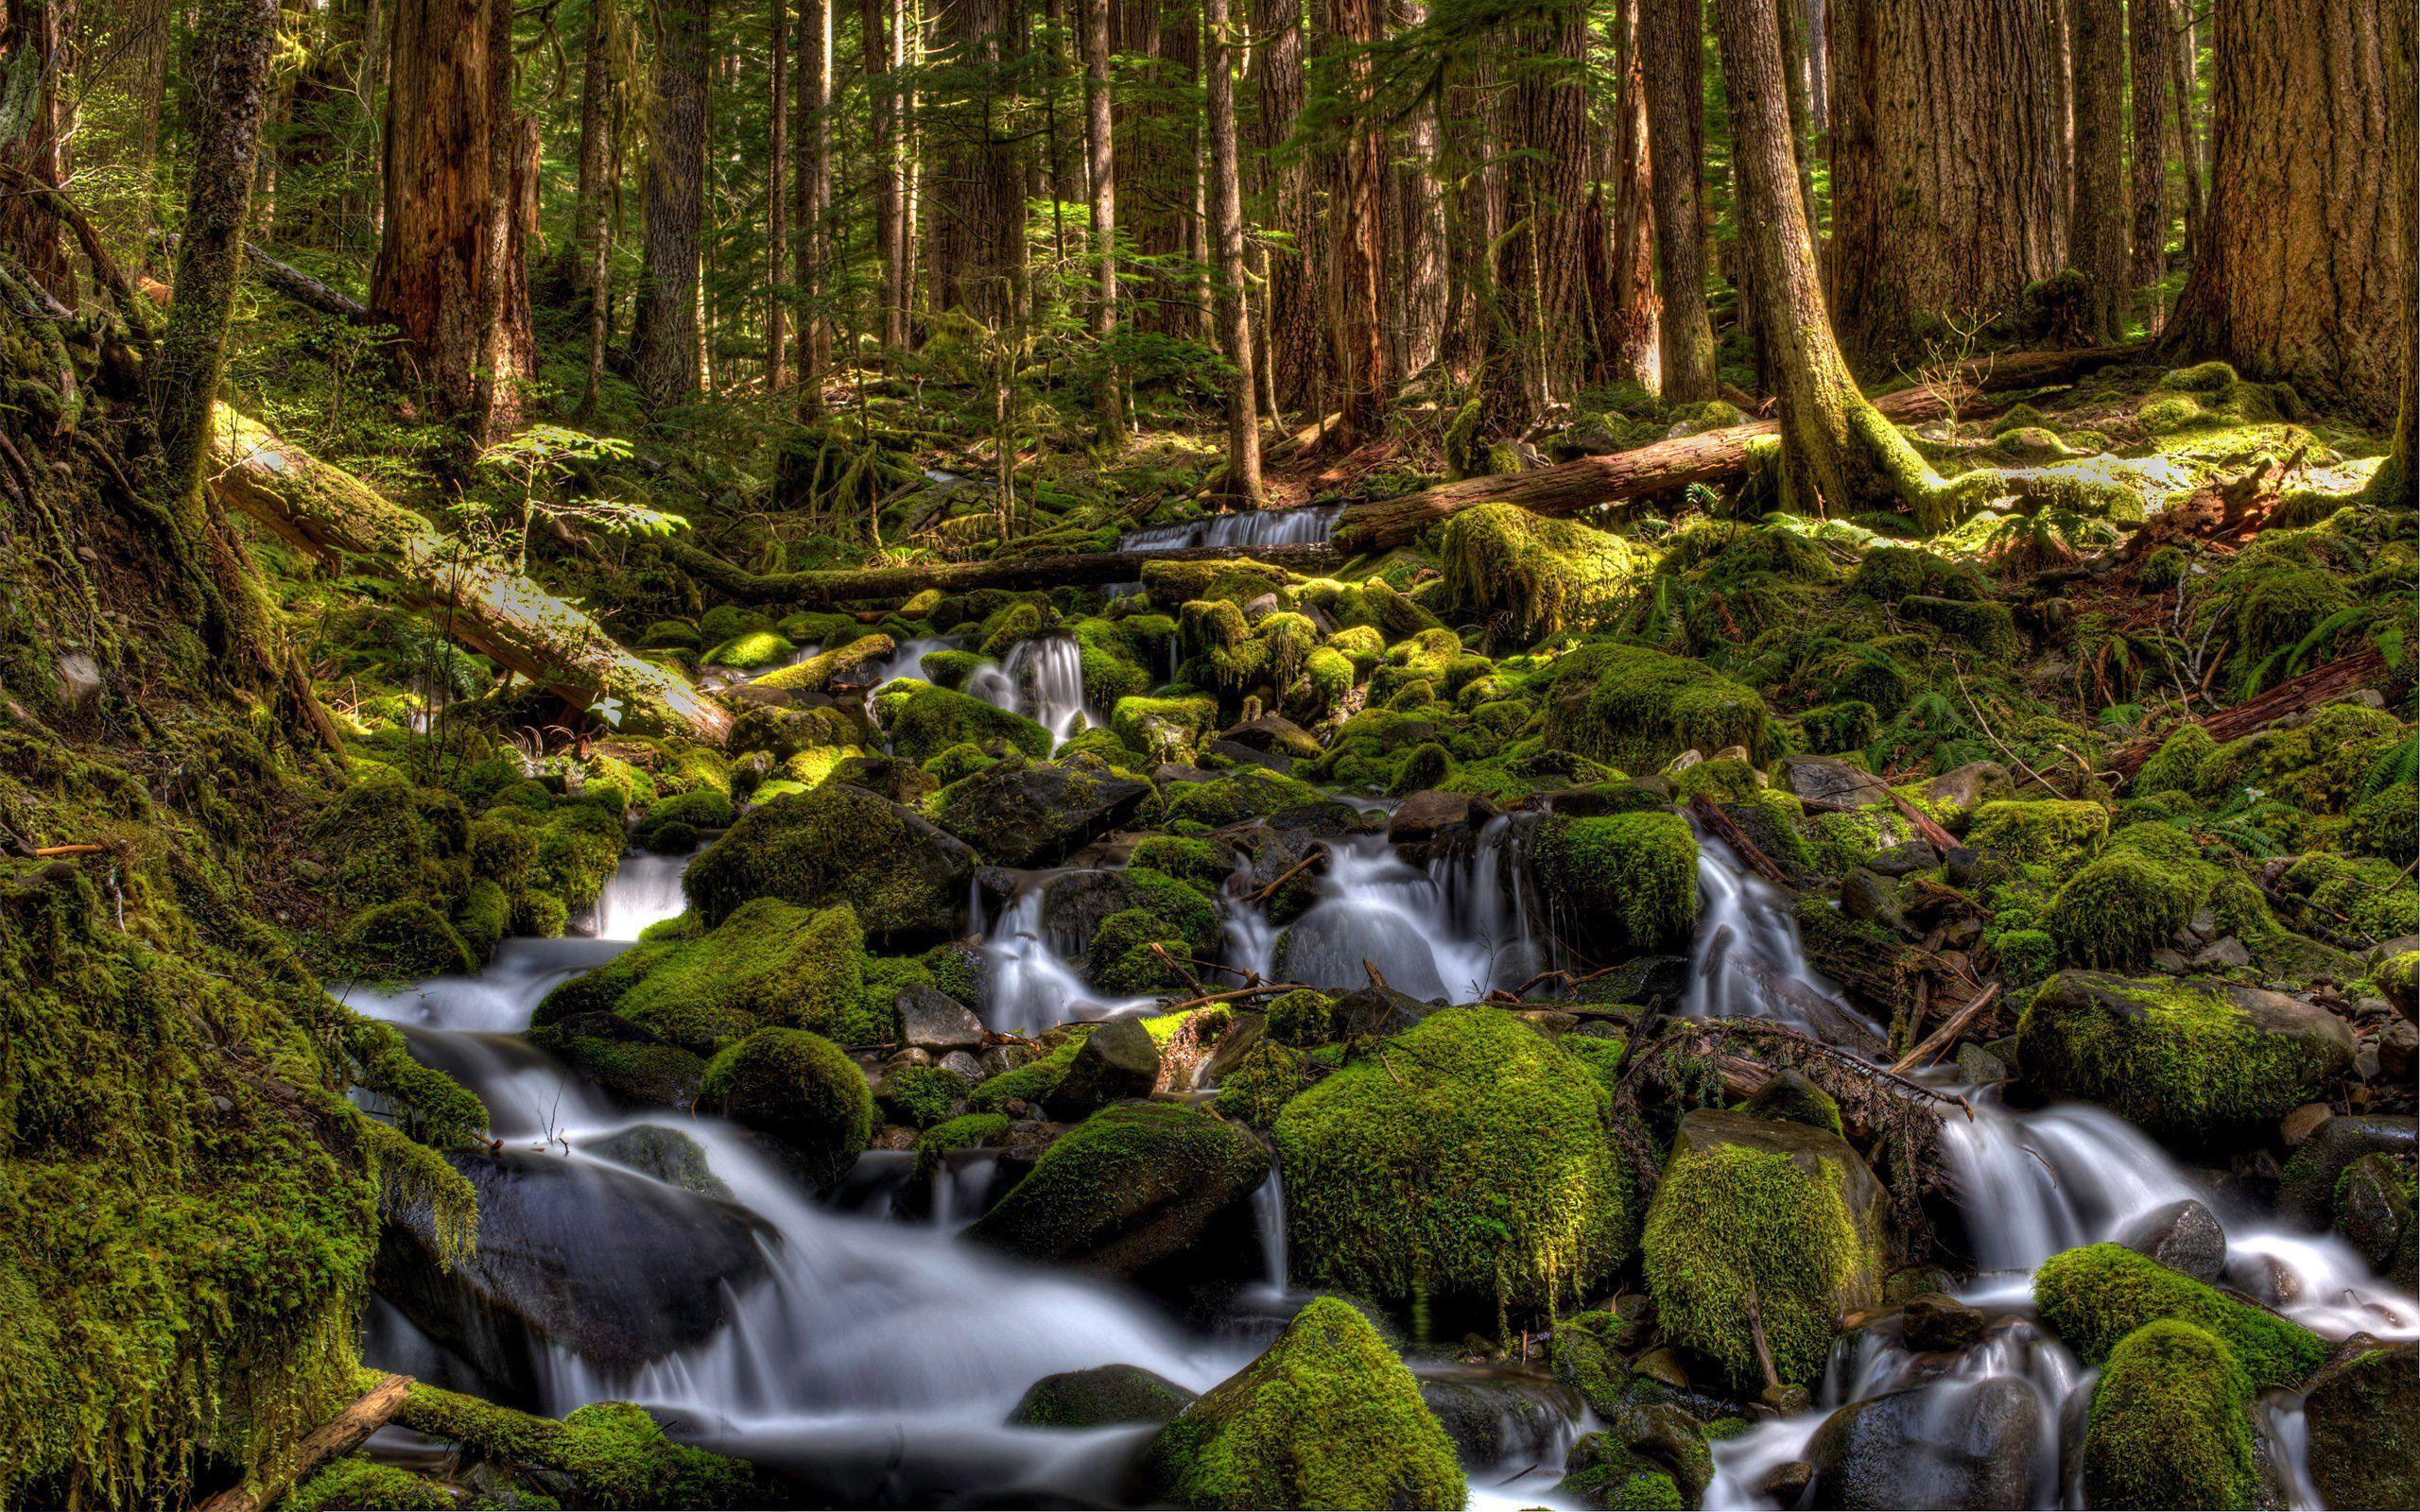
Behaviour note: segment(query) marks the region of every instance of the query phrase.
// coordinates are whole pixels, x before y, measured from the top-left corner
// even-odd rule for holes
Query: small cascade
[[[1027,882],[996,919],[986,920],[979,886],[971,906],[985,962],[982,1015],[986,1026],[998,1032],[1030,1035],[1069,1020],[1108,1018],[1151,1006],[1150,997],[1120,998],[1099,992],[1084,980],[1078,966],[1086,943],[1049,927],[1044,915],[1049,876]]]
[[[610,884],[601,892],[591,913],[590,936],[600,941],[635,942],[648,927],[683,914],[687,906],[682,878],[691,858],[686,855],[626,854]]]
[[[1255,1192],[1252,1202],[1262,1250],[1266,1289],[1272,1297],[1283,1297],[1288,1293],[1288,1253],[1283,1185],[1279,1172],[1273,1164],[1269,1176]]]
[[[1328,540],[1342,507],[1320,506],[1219,514],[1187,522],[1127,532],[1121,539],[1119,549],[1126,552],[1156,552],[1202,547],[1267,546],[1319,543]]]
[[[1055,633],[1023,640],[1012,648],[1004,663],[987,663],[969,676],[962,691],[990,704],[1029,717],[1051,733],[1054,744],[1063,742],[1095,723],[1085,705],[1080,649],[1072,635]]]
[[[1721,840],[1701,834],[1699,866],[1700,913],[1691,963],[1691,984],[1682,1012],[1693,1018],[1758,1018],[1802,1029],[1827,1041],[1880,1047],[1880,1029],[1846,1003],[1838,989],[1808,966],[1789,896],[1747,868]]]
[[[1275,943],[1272,965],[1275,977],[1333,990],[1348,990],[1370,985],[1365,964],[1375,968],[1390,988],[1416,998],[1465,1002],[1482,997],[1498,982],[1497,940],[1472,935],[1447,903],[1436,879],[1398,858],[1382,833],[1328,840],[1328,861],[1320,878],[1320,901],[1283,932]]]
[[[946,637],[917,637],[901,644],[889,655],[854,669],[847,679],[853,685],[861,683],[871,689],[900,678],[924,678],[923,659],[933,652],[964,648],[959,641]]]
[[[1530,908],[1527,849],[1535,815],[1495,816],[1476,832],[1464,831],[1432,853],[1426,871],[1437,890],[1443,915],[1475,939],[1488,942],[1495,950],[1491,986],[1512,988],[1560,964],[1552,935],[1540,936],[1533,925]]]

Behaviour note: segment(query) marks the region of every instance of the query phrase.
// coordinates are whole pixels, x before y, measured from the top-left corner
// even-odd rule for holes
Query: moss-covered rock
[[[870,1142],[873,1125],[873,1100],[867,1078],[839,1048],[820,1036],[797,1029],[765,1027],[717,1055],[706,1067],[700,1103],[782,1141],[795,1156],[807,1177],[821,1186],[837,1185]]]
[[[987,861],[1010,867],[1033,867],[1062,860],[1070,852],[1128,820],[1151,792],[1145,782],[1093,775],[1063,766],[1013,759],[993,764],[946,786],[927,800],[926,811],[942,828],[968,842]]]
[[[958,929],[976,860],[972,849],[900,805],[849,783],[835,782],[807,793],[782,797],[753,806],[689,868],[683,882],[704,924],[717,925],[752,899],[769,897],[806,907],[849,902],[867,934],[881,938],[942,936]]]
[[[1111,1365],[1046,1376],[1029,1387],[1009,1417],[1011,1427],[1088,1429],[1127,1424],[1164,1424],[1179,1415],[1197,1395],[1148,1369],[1129,1365]]]
[[[671,1441],[645,1409],[627,1402],[601,1402],[579,1408],[560,1420],[535,1417],[460,1394],[415,1383],[395,1420],[403,1427],[455,1446],[474,1460],[561,1478],[579,1505],[599,1508],[726,1508],[778,1505],[786,1501],[779,1486],[750,1464]]]
[[[2228,985],[2135,979],[2069,970],[2057,973],[2036,989],[2018,1024],[2017,1060],[2022,1074],[2047,1091],[2101,1102],[2158,1136],[2194,1143],[2266,1129],[2295,1107],[2322,1098],[2349,1063],[2355,1047],[2351,1030],[2327,1011],[2281,994]]]
[[[2023,799],[1989,801],[1977,810],[1967,837],[1971,846],[1996,850],[2012,861],[2021,864],[2060,866],[2098,847],[2108,832],[2108,811],[2099,802]]]
[[[1111,710],[1111,730],[1125,746],[1156,762],[1189,762],[1217,726],[1218,700],[1205,695],[1192,695],[1164,697],[1132,696],[1119,699]]]
[[[2259,1489],[2252,1428],[2247,1412],[2252,1386],[2228,1347],[2208,1332],[2183,1321],[2160,1320],[2131,1332],[2113,1349],[2094,1391],[2083,1448],[2083,1475],[2087,1505],[2113,1508],[2247,1508],[2255,1505]]]
[[[451,1512],[459,1503],[445,1487],[400,1467],[368,1459],[359,1455],[347,1455],[334,1462],[293,1489],[276,1504],[285,1512]]]
[[[372,977],[415,979],[451,973],[467,973],[477,969],[478,958],[441,913],[416,898],[366,906],[347,922],[338,939],[337,950],[353,970]]]
[[[1209,782],[1171,787],[1167,812],[1170,821],[1187,821],[1219,829],[1255,819],[1305,828],[1349,828],[1356,817],[1353,809],[1307,783],[1260,767],[1247,767]]]
[[[1710,753],[1737,745],[1759,759],[1766,753],[1768,714],[1763,699],[1754,689],[1729,679],[1696,662],[1630,645],[1596,644],[1564,655],[1553,668],[1546,708],[1547,739],[1555,746],[1630,771],[1656,770],[1686,749]]]
[[[1289,1235],[1299,1273],[1321,1283],[1381,1298],[1463,1297],[1541,1308],[1597,1280],[1618,1260],[1630,1235],[1628,1181],[1607,1136],[1608,1095],[1584,1064],[1501,1009],[1441,1010],[1390,1041],[1383,1056],[1357,1060],[1292,1100],[1276,1119],[1273,1134],[1286,1181]]]
[[[1423,1400],[1414,1378],[1366,1318],[1344,1301],[1321,1297],[1305,1308],[1257,1360],[1193,1402],[1154,1438],[1143,1461],[1147,1494],[1167,1504],[1185,1508],[1461,1508],[1467,1489],[1451,1440]]]
[[[2226,1345],[2255,1386],[2298,1388],[2326,1357],[2327,1345],[2303,1326],[2226,1295],[2118,1244],[2102,1243],[2066,1251],[2046,1261],[2034,1276],[2033,1296],[2043,1319],[2087,1365],[2104,1363],[2126,1336],[2149,1323],[2169,1318],[2196,1326]]]
[[[2357,1338],[2327,1362],[2304,1391],[2305,1420],[2308,1436],[2307,1463],[2324,1505],[2335,1508],[2420,1506],[2420,1348],[2406,1340],[2384,1345]]]
[[[611,1004],[613,1010],[669,1042],[707,1056],[766,1025],[808,1029],[853,1043],[879,1039],[878,1025],[856,1022],[864,1003],[863,936],[848,904],[813,911],[762,897],[747,902],[713,930],[650,958],[647,971]]]
[[[1248,1213],[1249,1198],[1269,1174],[1269,1156],[1248,1133],[1205,1110],[1178,1104],[1133,1103],[1101,1108],[1050,1145],[1033,1168],[972,1227],[971,1236],[1018,1255],[1129,1278],[1188,1257],[1219,1222]]]
[[[1463,510],[1449,519],[1441,535],[1439,553],[1448,600],[1480,620],[1498,613],[1508,616],[1512,633],[1526,642],[1592,623],[1652,566],[1652,556],[1621,538],[1573,521],[1539,517],[1510,504],[1489,504]]]
[[[972,744],[983,748],[994,743],[1038,759],[1049,755],[1053,742],[1050,732],[1035,722],[1011,711],[1000,709],[964,693],[922,683],[892,685],[906,691],[883,698],[881,708],[894,753],[904,760],[920,764],[958,745]]]
[[[1607,959],[1675,946],[1688,939],[1698,915],[1698,844],[1685,819],[1668,812],[1641,812],[1579,818],[1552,815],[1538,826],[1530,849],[1530,867],[1540,893],[1559,919],[1568,920],[1592,955]]]
[[[1645,1276],[1667,1334],[1717,1364],[1731,1380],[1752,1390],[1762,1383],[1749,1317],[1759,1318],[1775,1371],[1783,1382],[1804,1385],[1819,1378],[1841,1314],[1878,1301],[1883,1264],[1882,1191],[1854,1149],[1829,1130],[1703,1108],[1685,1117],[1643,1231]]]

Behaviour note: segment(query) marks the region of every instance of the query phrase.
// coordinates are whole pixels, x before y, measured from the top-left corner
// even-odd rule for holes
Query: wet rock
[[[1747,1100],[1742,1110],[1752,1116],[1797,1123],[1837,1133],[1842,1132],[1840,1109],[1836,1100],[1795,1069],[1785,1069],[1775,1074]]]
[[[1412,794],[1396,808],[1389,822],[1388,836],[1391,843],[1402,849],[1426,850],[1443,831],[1473,825],[1495,812],[1483,799],[1431,789]]]
[[[1046,1096],[1044,1107],[1052,1118],[1071,1123],[1108,1104],[1149,1096],[1160,1074],[1158,1046],[1138,1018],[1110,1019],[1088,1035],[1058,1085]]]
[[[1279,768],[1289,773],[1292,759],[1315,757],[1322,753],[1319,743],[1293,721],[1275,713],[1264,713],[1223,731],[1221,738],[1248,750],[1284,757],[1288,765]]]
[[[1471,1369],[1419,1377],[1421,1397],[1453,1440],[1464,1463],[1478,1466],[1523,1466],[1540,1463],[1556,1452],[1568,1423],[1579,1416],[1582,1405],[1577,1394],[1558,1381],[1530,1371]]]
[[[1988,1320],[1981,1312],[1937,1291],[1912,1297],[1901,1307],[1902,1335],[1910,1349],[1922,1352],[1945,1352],[1963,1349],[1981,1336]]]
[[[1391,1037],[1414,1027],[1432,1010],[1427,1004],[1389,988],[1369,987],[1337,997],[1331,1005],[1331,1022],[1336,1027],[1336,1038],[1340,1040]]]
[[[903,1044],[937,1053],[981,1047],[985,1032],[979,1018],[955,999],[929,986],[916,983],[899,990],[895,1000]]]
[[[1366,977],[1363,962],[1373,963],[1391,987],[1425,1000],[1443,999],[1451,994],[1437,970],[1429,942],[1420,924],[1409,915],[1390,909],[1361,908],[1332,902],[1314,908],[1284,931],[1277,944],[1274,962],[1278,978],[1313,984],[1342,983]]]
[[[1022,1178],[969,1228],[969,1236],[1015,1255],[1131,1280],[1176,1273],[1187,1278],[1231,1270],[1228,1260],[1259,1266],[1258,1247],[1252,1243],[1251,1197],[1270,1171],[1269,1155],[1248,1132],[1200,1108],[1170,1102],[1107,1108],[1056,1140]]]
[[[1792,1459],[1772,1467],[1758,1483],[1754,1489],[1779,1506],[1794,1506],[1805,1493],[1815,1473],[1815,1468],[1804,1459]]]
[[[91,655],[80,651],[71,651],[59,656],[57,665],[62,703],[71,710],[80,710],[96,701],[106,685],[97,663]]]
[[[1131,1365],[1115,1364],[1046,1376],[1029,1387],[1008,1418],[1009,1425],[1017,1427],[1087,1429],[1135,1423],[1162,1424],[1175,1418],[1197,1395],[1150,1370]]]
[[[1959,1044],[1955,1059],[1960,1078],[1970,1085],[1981,1086],[2006,1080],[2011,1074],[2005,1063],[1989,1050],[1972,1040]]]
[[[2408,1341],[2383,1345],[2364,1335],[2349,1340],[2313,1379],[2304,1398],[2310,1473],[2324,1505],[2338,1508],[2404,1508],[2420,1506],[2420,1346]]]
[[[1841,885],[1840,904],[1841,912],[1852,919],[1876,922],[1899,933],[1907,932],[1907,920],[1898,900],[1896,889],[1892,884],[1873,871],[1859,867],[1847,874]]]
[[[2420,1055],[2420,1029],[2408,1021],[2396,1020],[2386,1024],[2379,1030],[2375,1044],[2378,1078],[2398,1089],[2408,1089],[2411,1083],[2416,1055]]]
[[[986,1078],[987,1074],[981,1061],[965,1050],[952,1050],[942,1055],[935,1063],[941,1070],[950,1073],[971,1085]]]
[[[1865,864],[1869,869],[1884,877],[1896,879],[1931,869],[1941,864],[1941,853],[1929,843],[1919,838],[1912,838],[1886,848]]]
[[[697,1098],[706,1063],[701,1057],[665,1040],[640,1024],[611,1012],[592,1011],[574,1014],[531,1031],[530,1041],[565,1062],[584,1080],[602,1088],[618,1102],[649,1107],[686,1106]]]
[[[2364,1259],[2374,1272],[2410,1283],[2413,1207],[2410,1192],[2412,1177],[2409,1161],[2375,1152],[2351,1163],[2340,1178],[2336,1194],[2335,1230]]]
[[[1660,997],[1668,1007],[1677,1009],[1685,999],[1692,980],[1692,968],[1688,957],[1674,955],[1637,956],[1615,968],[1590,984],[1592,1000],[1646,1005]]]
[[[1969,816],[1984,802],[2010,796],[2015,789],[2011,772],[1999,763],[1985,761],[1967,764],[1933,778],[1923,786],[1923,797],[1930,803],[1951,809],[1953,818]]]
[[[1881,779],[1834,757],[1796,755],[1785,758],[1782,764],[1782,785],[1804,801],[1839,808],[1850,808],[1890,802],[1889,787]]]
[[[2282,1143],[2290,1150],[2300,1146],[2334,1115],[2334,1109],[2327,1103],[2309,1103],[2296,1108],[2288,1114],[2281,1124],[2280,1135]]]
[[[1053,863],[1128,820],[1150,790],[1147,783],[1080,772],[1056,765],[1007,760],[956,782],[933,799],[936,819],[942,828],[971,845],[987,860],[1009,867],[1031,867]]]
[[[2189,962],[2191,970],[2198,971],[2212,971],[2231,970],[2250,966],[2252,957],[2249,950],[2238,936],[2228,935],[2197,951]]]
[[[809,792],[750,806],[723,838],[692,864],[683,880],[690,898],[707,925],[717,924],[752,898],[768,895],[801,906],[847,900],[868,936],[879,941],[953,936],[960,926],[977,861],[972,848],[902,805],[836,778]]]
[[[733,1195],[728,1186],[711,1172],[704,1151],[693,1138],[676,1129],[650,1124],[626,1128],[588,1147],[590,1155],[629,1167],[683,1191],[727,1200]]]
[[[1260,749],[1221,737],[1207,742],[1203,747],[1204,755],[1215,755],[1236,766],[1252,766],[1288,776],[1291,776],[1294,759],[1278,752]]]
[[[2317,1231],[2327,1228],[2332,1220],[2335,1191],[2342,1173],[2357,1160],[2375,1153],[2410,1157],[2420,1148],[2420,1121],[2410,1115],[2359,1115],[2333,1118],[2319,1126],[2287,1162],[2277,1193],[2276,1210],[2280,1218]]]
[[[2217,1283],[2224,1274],[2228,1248],[2223,1229],[2208,1208],[2197,1200],[2185,1199],[2162,1207],[2135,1220],[2120,1232],[2117,1241],[2126,1247],[2204,1282]]]
[[[1813,1471],[1806,1503],[1819,1508],[1885,1508],[1984,1509],[2036,1504],[2031,1471],[2042,1419],[2039,1400],[2026,1382],[1999,1375],[1974,1384],[1946,1383],[1856,1401],[1830,1415],[1817,1431],[1806,1451]]]
[[[548,1155],[449,1155],[475,1189],[480,1208],[476,1248],[447,1273],[436,1263],[434,1239],[424,1218],[410,1214],[389,1228],[375,1267],[376,1287],[424,1332],[502,1383],[534,1382],[545,1343],[560,1344],[602,1371],[627,1371],[700,1343],[728,1321],[732,1298],[765,1271],[760,1224],[737,1208],[610,1167]]]
[[[1688,1371],[1677,1351],[1668,1347],[1658,1347],[1638,1357],[1632,1365],[1632,1372],[1676,1392],[1687,1392],[1691,1384]]]

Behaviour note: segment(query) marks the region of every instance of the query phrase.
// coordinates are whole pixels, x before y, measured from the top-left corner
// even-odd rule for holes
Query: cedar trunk
[[[700,268],[708,99],[710,0],[664,0],[655,64],[642,237],[643,267],[633,318],[631,360],[641,392],[657,404],[680,404],[697,393],[701,383]]]
[[[1307,101],[1303,0],[1254,0],[1252,80],[1256,105],[1254,187],[1262,207],[1256,219],[1286,237],[1285,243],[1268,251],[1265,355],[1277,405],[1286,411],[1320,406],[1322,346],[1319,310],[1320,291],[1324,283],[1324,241],[1311,208],[1309,167],[1298,158],[1278,161],[1277,151],[1292,133]]]
[[[1586,89],[1587,13],[1584,5],[1564,0],[1542,13],[1507,25],[1500,31],[1510,77],[1496,98],[1496,134],[1504,154],[1508,223],[1512,231],[1497,245],[1489,319],[1485,322],[1480,388],[1483,432],[1490,436],[1518,435],[1553,402],[1569,397],[1579,384],[1586,347],[1584,200],[1590,158]]]
[[[1698,403],[1717,397],[1715,343],[1705,301],[1706,257],[1702,204],[1703,109],[1702,9],[1699,0],[1642,0],[1638,32],[1645,77],[1657,262],[1661,291],[1660,341],[1663,394],[1669,403]]]
[[[1218,268],[1218,327],[1232,367],[1227,385],[1229,442],[1227,492],[1253,509],[1263,505],[1253,365],[1245,278],[1244,242],[1234,78],[1236,47],[1227,0],[1204,0],[1206,112],[1212,152],[1210,180],[1213,229]]]
[[[1082,0],[1085,67],[1086,154],[1091,222],[1089,252],[1095,264],[1097,285],[1091,315],[1091,327],[1097,345],[1096,415],[1100,443],[1112,449],[1122,446],[1127,438],[1121,382],[1109,352],[1115,332],[1117,293],[1116,220],[1116,180],[1111,83],[1109,0]]]
[[[2156,286],[2165,273],[2169,219],[2167,99],[2172,24],[2166,0],[2132,0],[2129,18],[2131,61],[2130,93],[2132,108],[2130,178],[2134,204],[2132,284],[2156,301]],[[2156,332],[2161,315],[2155,304],[2147,311],[2147,325]]]
[[[2097,340],[2115,341],[2123,335],[2132,273],[2128,246],[2128,213],[2123,168],[2125,37],[2119,0],[2070,0],[2074,115],[2070,265],[2088,280],[2086,330]]]

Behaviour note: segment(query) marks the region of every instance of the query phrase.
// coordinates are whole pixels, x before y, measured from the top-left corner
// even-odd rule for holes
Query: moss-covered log
[[[601,695],[618,698],[637,716],[679,727],[703,739],[720,741],[732,717],[677,672],[644,662],[624,649],[585,612],[387,499],[358,477],[293,447],[256,421],[222,405],[213,413],[208,485],[225,506],[245,513],[314,556],[360,558],[401,583],[425,608],[447,610],[447,632],[499,664],[583,705]]]
[[[1461,510],[1485,503],[1510,503],[1541,516],[1574,516],[1602,506],[1654,497],[1703,483],[1710,486],[1737,478],[1748,470],[1754,446],[1779,437],[1777,422],[1758,421],[1688,436],[1610,455],[1589,456],[1519,474],[1465,479],[1398,497],[1350,504],[1340,517],[1331,539],[1335,549],[1349,553],[1378,552],[1408,544]],[[2142,355],[2136,347],[2008,354],[1964,371],[1963,380],[1982,391],[2004,391],[2069,381],[2081,374]],[[1930,387],[1913,387],[1875,400],[1874,406],[1884,418],[1904,425],[1941,418],[1947,412],[1943,397]]]
[[[1141,580],[1145,563],[1249,559],[1305,573],[1321,573],[1336,565],[1336,555],[1322,545],[1216,546],[1150,552],[1106,552],[1034,555],[965,562],[926,562],[903,566],[753,575],[700,549],[680,542],[664,542],[658,547],[666,559],[718,592],[738,599],[812,609],[859,601],[898,601],[931,588],[954,593],[979,589],[1034,590],[1064,586],[1091,586]]]

